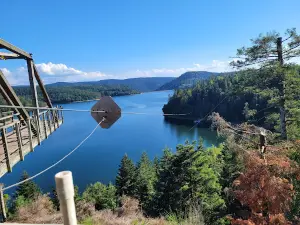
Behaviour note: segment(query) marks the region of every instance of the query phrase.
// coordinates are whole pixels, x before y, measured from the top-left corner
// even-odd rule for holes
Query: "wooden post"
[[[55,175],[56,189],[57,195],[59,199],[60,205],[60,209],[63,215],[63,217],[64,225],[77,225],[77,221],[76,214],[74,198],[74,186],[73,182],[72,173],[71,171],[63,171],[61,172],[60,172]]]
[[[52,122],[54,127],[54,131],[57,129],[55,119],[56,121],[56,111],[55,110],[51,111],[53,112],[52,115]]]
[[[21,143],[23,147],[23,140],[22,131],[21,133],[22,129],[22,125],[25,125],[27,123],[24,123],[24,120],[20,120],[19,126],[20,130],[19,128],[20,131]]]
[[[50,133],[51,135],[52,131],[51,118],[50,111],[47,111],[47,112],[46,116],[48,121],[48,125]]]
[[[57,126],[59,129],[60,125],[59,122],[60,112],[58,108],[59,108],[57,104],[56,109],[57,107],[56,113],[57,111]]]
[[[42,95],[43,95],[46,102],[49,108],[52,108],[53,107],[50,99],[47,93],[44,85],[40,77],[37,69],[35,65],[33,63],[34,74],[36,79],[41,91]]]
[[[34,150],[32,141],[32,137],[31,124],[31,120],[29,117],[27,121],[28,134],[29,138],[28,136],[30,147],[30,151],[33,152]]]
[[[10,102],[7,103],[17,106],[21,106],[22,107],[23,105],[13,89],[8,82],[6,78],[0,69],[0,84],[1,88],[0,88],[3,98]],[[26,120],[29,116],[28,112],[23,108],[16,110],[20,113],[19,117],[20,119],[22,118]],[[1,43],[1,39],[0,41]]]
[[[40,134],[40,130],[39,115],[39,111],[38,106],[39,108],[38,99],[37,91],[34,79],[34,75],[33,60],[31,59],[27,59],[27,65],[29,77],[29,81],[32,95],[32,102],[34,107],[37,107],[37,109],[34,109],[33,112],[34,112],[32,116],[37,118],[36,123],[36,127],[37,133],[38,135]],[[40,141],[38,136],[38,138],[38,142],[40,145]]]
[[[64,120],[63,110],[61,110],[61,117],[62,122],[63,124]],[[60,109],[63,109],[62,105],[61,107],[60,105]]]
[[[3,222],[5,222],[7,218],[6,211],[5,203],[4,199],[3,190],[4,185],[2,184],[0,184],[0,194],[1,210]]]
[[[10,157],[8,149],[8,145],[6,135],[6,129],[4,128],[2,128],[2,134],[1,132],[2,138],[3,146],[6,159],[6,163],[8,172],[11,172],[12,170],[10,162]]]
[[[16,133],[17,139],[19,150],[20,160],[23,161],[24,159],[23,151],[21,150],[23,150],[22,147],[23,149],[22,143],[22,139],[20,133],[21,135],[20,128],[20,124],[18,121],[15,126],[16,128]]]
[[[261,130],[260,133],[260,150],[262,158],[264,158],[264,155],[266,151],[266,141],[267,143],[266,136],[266,132],[263,130]]]
[[[45,136],[46,140],[48,137],[46,125],[46,121],[45,114],[47,112],[43,112],[42,117],[44,128]]]
[[[38,145],[42,144],[41,143],[41,133],[40,124],[39,115],[35,116],[33,116],[34,122],[37,128],[37,132],[36,130],[37,134],[35,135],[37,135]]]

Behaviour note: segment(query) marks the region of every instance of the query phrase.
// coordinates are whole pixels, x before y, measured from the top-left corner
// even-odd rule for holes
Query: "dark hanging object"
[[[103,96],[105,97],[101,97],[99,101],[91,108],[91,113],[92,117],[96,120],[97,123],[102,123],[99,125],[103,128],[110,128],[121,116],[121,109],[113,100],[110,96]],[[106,119],[103,122],[100,122],[104,119],[102,118]]]

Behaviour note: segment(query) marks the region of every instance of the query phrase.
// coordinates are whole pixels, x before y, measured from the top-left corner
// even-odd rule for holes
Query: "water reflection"
[[[197,142],[201,137],[204,141],[205,148],[206,147],[213,145],[217,145],[221,143],[221,139],[218,138],[216,132],[206,128],[202,128],[194,127],[193,129],[193,123],[189,123],[181,124],[177,122],[172,121],[164,120],[164,124],[165,126],[172,135],[176,135],[177,139],[180,140],[185,140],[192,141],[196,140]]]

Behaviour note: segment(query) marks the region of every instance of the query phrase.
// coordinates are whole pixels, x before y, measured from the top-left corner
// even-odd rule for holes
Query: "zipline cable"
[[[107,112],[102,110],[100,111],[87,110],[73,109],[55,108],[41,107],[33,107],[25,106],[27,107],[21,106],[4,105],[0,105],[0,108],[8,108],[25,109],[32,109],[49,110],[53,110],[66,111],[83,112],[89,112],[100,113],[104,113]],[[122,112],[122,114],[126,114],[143,115],[155,115],[172,116],[174,115],[179,116],[184,116],[189,114],[191,113],[181,114],[172,114],[156,113],[152,113],[134,112]]]
[[[192,125],[194,126],[191,128],[190,128],[189,132],[190,131],[195,127],[203,120],[217,108],[228,96],[226,96],[211,110],[209,110],[211,111],[207,113],[203,118],[199,120],[200,121],[194,124],[196,125]]]
[[[71,151],[58,161],[40,172],[22,181],[16,183],[12,185],[6,187],[2,189],[3,191],[7,190],[11,188],[19,185],[35,178],[47,171],[54,167],[65,159],[78,149],[85,141],[89,139],[92,135],[105,119],[106,118],[103,118],[92,131],[89,135],[85,138]]]

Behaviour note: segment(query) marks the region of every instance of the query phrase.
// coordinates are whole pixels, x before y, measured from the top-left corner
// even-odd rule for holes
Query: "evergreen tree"
[[[252,40],[252,46],[247,48],[244,47],[237,50],[237,56],[238,60],[231,61],[231,65],[238,68],[245,67],[257,64],[266,67],[277,67],[278,81],[276,85],[278,89],[278,99],[277,103],[280,110],[280,125],[281,135],[283,139],[287,139],[286,112],[286,78],[285,63],[292,58],[300,56],[300,35],[298,35],[295,28],[293,29],[288,29],[286,32],[286,37],[282,38],[279,33],[275,32],[270,32],[265,35],[261,35],[257,38]]]
[[[83,199],[89,202],[92,202],[97,210],[106,209],[115,209],[117,205],[116,202],[116,188],[113,184],[105,185],[99,182],[97,182],[94,184],[89,185],[83,193],[82,196]]]
[[[159,167],[160,163],[159,158],[155,156],[154,160],[153,161],[153,166],[155,171],[156,177],[158,177],[159,171]]]
[[[21,184],[17,187],[16,192],[14,197],[17,198],[20,196],[23,196],[25,200],[32,200],[40,194],[41,194],[41,191],[37,184],[35,183],[31,180],[30,180]],[[29,178],[28,172],[24,171],[21,177],[20,181],[23,181]]]
[[[116,178],[116,182],[117,194],[120,196],[125,195],[130,196],[134,196],[136,192],[136,168],[132,160],[126,155],[122,158],[120,168],[119,166],[118,174]]]
[[[154,185],[156,181],[156,173],[155,169],[152,164],[147,155],[144,151],[139,162],[138,161],[137,169],[136,186],[137,192],[136,190],[136,195],[140,202],[143,208],[149,205],[154,193]]]
[[[290,140],[295,140],[300,139],[300,98],[299,100],[300,92],[300,67],[298,66],[289,66],[286,76],[286,90],[285,94],[286,98],[287,120],[287,133]]]
[[[222,214],[219,213],[223,211],[225,206],[224,201],[221,196],[220,173],[222,169],[223,163],[221,156],[222,147],[215,147],[204,149],[200,140],[200,144],[196,147],[196,142],[191,143],[187,142],[183,145],[178,145],[177,148],[176,154],[172,155],[169,150],[165,150],[164,154],[161,160],[161,165],[158,182],[156,186],[157,204],[156,208],[160,214],[164,214],[168,212],[176,213],[177,215],[182,216],[187,212],[191,205],[201,205],[204,217],[207,224],[220,224]]]
[[[170,149],[166,147],[163,151],[163,155],[160,160],[159,167],[159,171],[158,180],[155,186],[155,191],[156,193],[153,205],[154,205],[153,210],[155,211],[157,215],[161,214],[165,214],[168,210],[169,212],[170,199],[172,188],[171,186],[172,182],[172,165],[173,155]]]

